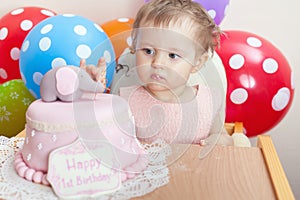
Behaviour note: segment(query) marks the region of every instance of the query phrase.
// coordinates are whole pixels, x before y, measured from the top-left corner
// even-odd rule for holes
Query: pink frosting
[[[18,175],[28,180],[39,184],[50,185],[47,179],[48,163],[49,154],[56,149],[70,144],[80,137],[86,139],[105,139],[111,143],[116,150],[116,154],[118,159],[121,164],[121,169],[126,171],[122,175],[122,180],[124,181],[135,176],[126,172],[127,168],[135,172],[139,172],[146,168],[147,159],[143,158],[145,153],[136,137],[134,123],[128,104],[125,99],[115,95],[105,94],[98,94],[93,101],[84,98],[78,101],[68,103],[59,101],[53,102],[44,102],[40,100],[34,101],[29,107],[26,113],[26,135],[23,148],[20,152],[16,154],[14,164]]]
[[[38,183],[42,183],[42,180],[44,173],[40,171],[38,171],[34,174],[33,175],[33,179],[32,177],[33,182]]]
[[[46,174],[40,171],[37,171],[32,168],[29,168],[26,164],[22,158],[22,155],[19,151],[17,154],[16,152],[15,158],[18,158],[14,160],[15,170],[16,170],[18,175],[29,181],[33,181],[33,182],[42,184],[46,185],[50,185],[49,184],[47,180],[43,182],[42,176],[43,178],[44,176],[45,178]]]

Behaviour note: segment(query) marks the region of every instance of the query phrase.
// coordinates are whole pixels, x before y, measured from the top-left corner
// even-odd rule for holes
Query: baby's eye
[[[169,57],[172,59],[176,59],[180,57],[178,54],[173,53],[169,53]]]
[[[142,50],[145,54],[152,55],[154,54],[154,50],[153,50],[149,48],[143,48]]]

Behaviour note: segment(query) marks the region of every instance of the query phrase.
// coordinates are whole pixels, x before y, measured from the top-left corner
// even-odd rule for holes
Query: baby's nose
[[[159,53],[155,54],[155,56],[153,58],[151,67],[152,66],[154,68],[161,68],[165,67],[166,58],[164,58],[164,55]]]

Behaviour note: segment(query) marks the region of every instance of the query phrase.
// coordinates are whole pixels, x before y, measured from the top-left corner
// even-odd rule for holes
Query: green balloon
[[[3,135],[7,137],[12,137],[16,135],[20,132],[25,128],[26,119],[25,115],[28,107],[35,99],[28,90],[25,86],[24,82],[20,79],[15,79],[4,83],[0,85],[0,135]]]

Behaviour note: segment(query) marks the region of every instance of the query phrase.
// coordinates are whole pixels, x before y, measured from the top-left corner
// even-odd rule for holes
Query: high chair
[[[135,199],[221,199],[247,199],[251,200],[256,199],[268,199],[291,200],[295,199],[294,197],[270,136],[266,135],[258,135],[257,147],[236,147],[232,146],[228,147],[216,146],[206,159],[199,160],[198,156],[200,147],[197,145],[191,145],[181,158],[169,166],[170,172],[170,183],[143,197]],[[243,122],[237,122],[221,124],[225,121],[226,94],[227,90],[226,74],[221,60],[215,53],[209,61],[203,66],[200,73],[196,73],[191,76],[188,82],[191,86],[198,84],[206,84],[215,88],[220,88],[223,102],[220,114],[220,122],[217,126],[224,126],[229,135],[238,134],[243,134]],[[116,94],[120,86],[129,86],[139,81],[131,66],[135,66],[134,56],[125,50],[125,51],[118,61],[124,68],[119,69],[115,79],[113,80],[111,92]]]

